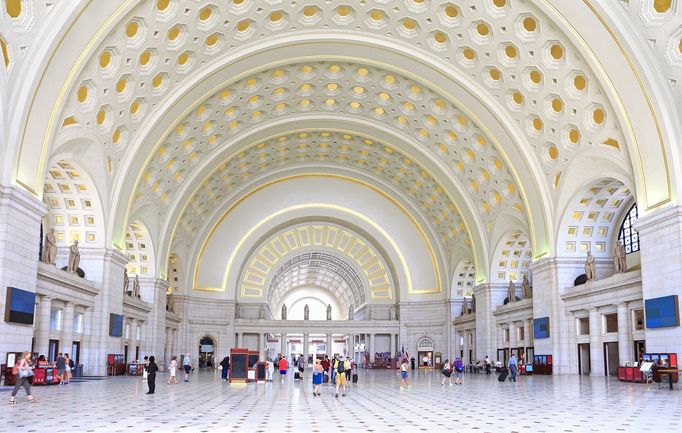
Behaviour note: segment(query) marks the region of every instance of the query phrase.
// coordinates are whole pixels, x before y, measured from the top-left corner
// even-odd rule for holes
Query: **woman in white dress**
[[[71,360],[69,356],[70,355],[66,353],[64,354],[65,362],[65,376],[63,380],[65,384],[69,384],[72,375],[71,372]]]
[[[170,365],[170,376],[168,382],[168,384],[174,383],[176,384],[178,383],[176,378],[177,370],[177,356],[173,356]]]
[[[272,360],[273,359],[268,358],[266,362],[267,363],[267,367],[266,371],[267,373],[266,377],[266,381],[272,381],[274,370],[274,364]]]
[[[147,366],[149,365],[148,356],[145,356],[144,359],[143,372],[142,376],[142,381],[145,382],[147,381],[148,375]]]

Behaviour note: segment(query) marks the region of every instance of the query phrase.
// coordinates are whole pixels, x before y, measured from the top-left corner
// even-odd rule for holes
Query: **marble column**
[[[172,329],[171,332],[171,358],[173,355],[177,355],[177,329]]]
[[[526,319],[525,322],[524,338],[525,344],[526,347],[530,347],[533,346],[532,341],[533,343],[532,334],[533,329],[532,326],[532,320],[530,319]]]
[[[304,332],[303,337],[303,353],[305,365],[307,367],[309,351],[309,334]]]
[[[469,334],[469,330],[465,330],[463,334],[463,342],[462,346],[463,356],[463,363],[468,364],[472,361],[468,358]]]
[[[47,358],[49,348],[50,318],[52,302],[52,298],[48,296],[42,296],[40,299],[39,310],[37,323],[38,325],[35,334],[35,349],[38,353],[46,356]]]
[[[617,305],[618,333],[619,359],[619,365],[623,365],[628,361],[631,366],[634,361],[634,352],[630,321],[629,308],[628,310],[628,303],[624,302]]]
[[[60,351],[63,353],[69,353],[71,357],[73,338],[74,306],[73,302],[66,302],[63,310],[61,338],[60,339]]]
[[[280,346],[281,355],[284,357],[286,357],[287,353],[286,333],[282,333],[280,337]]]
[[[265,361],[266,357],[266,349],[267,333],[260,333],[259,336],[259,360],[261,361]]]
[[[516,323],[512,322],[509,322],[509,355],[511,358],[511,351],[518,346],[518,335],[516,332]]]
[[[589,338],[590,344],[590,376],[604,376],[604,363],[602,337],[602,318],[598,308],[592,308],[589,312],[589,328],[590,334]]]
[[[136,347],[138,346],[137,329],[138,323],[137,319],[131,319],[131,323],[130,328],[131,326],[129,342],[129,348],[128,355],[130,360],[135,360]]]
[[[375,334],[371,332],[369,342],[369,353],[370,361],[371,363],[375,362]]]
[[[393,358],[395,357],[396,353],[396,349],[395,344],[396,346],[396,340],[395,335],[394,333],[390,333],[390,357]]]
[[[163,352],[164,352],[164,365],[169,365],[172,357],[171,346],[172,345],[171,341],[172,335],[169,328],[165,328],[165,340]]]
[[[327,347],[327,352],[326,350],[327,355],[331,358],[333,354],[333,340],[331,332],[326,335]]]

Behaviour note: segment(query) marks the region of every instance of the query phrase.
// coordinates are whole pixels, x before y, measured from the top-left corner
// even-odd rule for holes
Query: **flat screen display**
[[[124,316],[112,313],[110,315],[110,331],[109,335],[113,337],[121,337],[123,334],[123,317]]]
[[[12,287],[7,288],[6,302],[5,321],[10,322],[31,325],[34,323],[35,293]]]
[[[266,367],[265,363],[262,363],[258,362],[256,368],[256,380],[259,381],[265,381],[266,377]]]
[[[550,334],[549,327],[549,317],[544,317],[540,318],[534,319],[534,339],[540,339],[549,338]]]
[[[651,329],[669,327],[675,327],[680,325],[679,316],[678,298],[676,294],[671,296],[649,299],[645,300],[645,306],[646,328]]]
[[[249,354],[248,357],[248,367],[254,369],[259,360],[259,354]]]
[[[231,369],[231,377],[237,379],[247,379],[247,354],[232,354],[230,367]]]

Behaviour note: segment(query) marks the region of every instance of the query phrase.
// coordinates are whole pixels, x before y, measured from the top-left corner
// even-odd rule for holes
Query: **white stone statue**
[[[617,240],[614,253],[614,267],[616,273],[621,273],[626,272],[626,254],[625,249],[621,242]]]
[[[332,320],[332,308],[330,304],[328,304],[326,311],[327,320]]]
[[[45,240],[43,248],[42,261],[49,264],[55,264],[56,254],[57,253],[56,238],[54,234],[54,228],[50,228],[50,230],[45,234]]]
[[[532,288],[526,275],[523,276],[522,286],[522,290],[524,299],[531,298],[532,296]]]
[[[348,320],[353,320],[354,318],[354,309],[352,303],[348,308]]]
[[[167,303],[166,310],[170,312],[175,313],[174,304],[174,296],[172,290],[167,294],[167,300],[166,298]]]
[[[596,268],[595,259],[593,255],[592,256],[591,251],[587,251],[587,258],[585,264],[585,274],[588,281],[596,280]]]
[[[472,292],[472,297],[471,306],[472,304],[471,312],[476,312],[476,299],[474,294]]]
[[[124,267],[124,279],[123,283],[124,287],[124,294],[132,295],[132,290],[131,292],[129,288],[130,282],[126,267],[125,269]]]
[[[76,273],[78,269],[80,260],[80,253],[78,247],[78,241],[74,241],[74,242],[69,249],[69,257],[68,262],[67,271],[72,273]]]
[[[309,320],[309,308],[308,304],[305,304],[304,309],[304,320]]]
[[[140,297],[140,287],[139,276],[135,274],[135,278],[133,282],[133,287],[132,296],[139,299]]]
[[[281,310],[281,320],[287,320],[287,308],[285,304],[283,304]]]
[[[509,303],[516,302],[516,288],[515,283],[511,280],[509,281],[508,290],[508,301]]]

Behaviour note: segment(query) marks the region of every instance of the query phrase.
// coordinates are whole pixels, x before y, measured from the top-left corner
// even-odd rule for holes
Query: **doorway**
[[[76,341],[74,341],[73,343],[72,341],[71,358],[74,360],[75,364],[80,364],[80,342]]]
[[[499,361],[503,366],[506,366],[509,358],[509,350],[510,349],[507,348],[503,349],[498,349],[497,352],[497,360],[495,361]]]
[[[204,336],[200,341],[199,348],[199,368],[214,368],[214,351],[215,346],[213,338],[208,336]]]
[[[51,339],[49,340],[48,351],[48,360],[51,364],[55,362],[57,355],[59,352],[59,340],[55,340]]]
[[[641,363],[644,353],[646,353],[646,348],[645,341],[643,340],[638,340],[634,341],[634,352],[636,361]]]
[[[605,376],[617,376],[618,372],[619,362],[619,350],[617,342],[608,342],[604,344],[604,372]]]
[[[578,371],[579,375],[590,375],[590,343],[582,343],[578,345]]]

